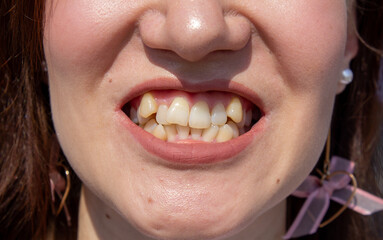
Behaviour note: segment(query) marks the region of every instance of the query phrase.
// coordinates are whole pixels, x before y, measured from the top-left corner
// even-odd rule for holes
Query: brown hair
[[[3,0],[0,4],[0,24],[1,28],[0,41],[0,148],[0,239],[37,239],[46,238],[47,226],[52,216],[50,209],[49,160],[50,141],[53,131],[50,114],[48,91],[45,83],[46,75],[43,69],[43,52],[42,43],[44,0]],[[381,117],[381,106],[377,95],[380,60],[380,56],[374,49],[382,50],[383,36],[383,0],[361,0],[357,3],[357,30],[365,44],[360,44],[359,54],[352,62],[355,80],[344,92],[337,97],[333,120],[332,133],[333,138],[332,153],[349,158],[356,162],[356,176],[361,187],[376,194],[380,194],[376,177],[383,170],[376,168],[379,164],[379,159],[373,157],[379,133]],[[374,217],[362,217],[349,211],[344,214],[326,228],[322,229],[316,235],[301,239],[336,239],[340,238],[355,239],[375,239],[382,238],[383,215],[379,214]],[[290,200],[291,205],[290,217],[294,216],[296,200]]]

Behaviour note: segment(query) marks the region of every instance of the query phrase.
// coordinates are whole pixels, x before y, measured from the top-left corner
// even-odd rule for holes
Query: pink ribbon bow
[[[347,203],[354,190],[353,186],[349,185],[350,179],[349,175],[345,174],[337,174],[326,180],[321,181],[318,177],[312,175],[308,176],[305,180],[292,195],[296,197],[307,198],[293,223],[283,238],[287,239],[299,237],[306,235],[315,233],[320,225],[330,204],[330,199],[343,205]],[[377,197],[369,193],[357,188],[353,197],[347,207],[363,215],[370,215],[375,212],[383,210],[383,199]],[[330,163],[329,169],[329,173],[344,172],[353,173],[354,167],[354,163],[350,161],[337,156],[333,156]]]

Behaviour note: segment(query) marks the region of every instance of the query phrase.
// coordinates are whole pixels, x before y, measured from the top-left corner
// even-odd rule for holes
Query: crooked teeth
[[[171,104],[169,108],[167,113],[166,122],[173,124],[177,124],[182,126],[186,126],[188,125],[189,115],[189,107],[188,103],[184,98],[180,97],[176,97]]]
[[[149,120],[146,124],[145,123],[144,130],[150,133],[152,133],[154,129],[155,129],[158,124],[157,123],[154,119]]]
[[[232,139],[233,137],[234,132],[232,128],[227,124],[224,125],[219,128],[219,129],[218,133],[216,137],[216,141],[219,142],[224,142]]]
[[[176,127],[179,139],[183,140],[188,138],[190,129],[188,126],[184,126],[176,125]]]
[[[222,103],[218,103],[220,104],[215,105],[212,110],[211,117],[211,123],[215,125],[224,125],[227,121],[227,116],[224,105]]]
[[[170,141],[175,141],[177,137],[177,130],[175,125],[165,125],[164,128],[166,132],[167,136],[167,140]]]
[[[189,122],[189,126],[192,128],[200,129],[204,129],[209,127],[211,123],[211,119],[209,111],[209,107],[207,103],[203,101],[199,101],[193,106],[190,112]]]
[[[160,105],[158,108],[158,110],[156,116],[156,121],[160,124],[164,125],[168,125],[169,124],[166,120],[167,117],[168,107],[167,105]]]
[[[163,125],[160,124],[156,126],[152,132],[153,135],[158,138],[165,141],[166,139],[167,141],[167,135],[165,129]]]
[[[208,142],[209,142],[213,141],[216,137],[218,133],[219,129],[219,127],[215,125],[211,125],[210,127],[204,130],[203,129],[202,137],[203,141]]]
[[[146,118],[153,114],[154,113],[156,113],[158,108],[156,101],[153,96],[153,95],[149,93],[145,93],[142,98],[141,101],[139,109],[139,114],[140,112],[141,117]]]
[[[201,136],[203,130],[201,129],[199,129],[191,128],[191,136],[193,140],[200,140]]]
[[[225,109],[224,103],[216,103],[210,113],[208,103],[204,101],[198,101],[189,109],[189,104],[187,99],[183,97],[175,97],[168,108],[168,104],[157,104],[156,100],[151,93],[147,93],[142,96],[140,104],[137,110],[132,106],[129,111],[131,120],[142,128],[156,137],[162,140],[170,142],[189,139],[200,140],[207,142],[224,142],[237,137],[246,132],[252,123],[252,119],[259,119],[261,115],[260,111],[250,109],[246,111],[242,108],[241,100],[237,97],[233,97]]]
[[[242,105],[240,101],[237,97],[233,97],[226,109],[227,116],[231,118],[234,122],[238,123],[241,122],[243,115]]]

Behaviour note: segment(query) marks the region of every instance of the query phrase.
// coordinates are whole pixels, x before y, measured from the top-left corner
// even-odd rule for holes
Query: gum
[[[249,101],[238,95],[231,93],[227,92],[211,91],[194,93],[176,90],[156,90],[148,92],[151,93],[155,99],[158,105],[164,104],[169,107],[174,99],[174,98],[179,97],[183,97],[188,101],[190,108],[198,101],[205,101],[208,105],[211,111],[215,105],[221,102],[226,108],[230,102],[233,97],[237,97],[241,101],[242,107],[246,111],[252,108],[253,104]],[[139,96],[130,101],[130,106],[136,109],[139,107],[142,97],[143,96]]]

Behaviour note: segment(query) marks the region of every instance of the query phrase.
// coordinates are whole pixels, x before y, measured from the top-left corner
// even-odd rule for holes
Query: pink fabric
[[[353,191],[353,186],[349,185],[350,177],[345,174],[341,174],[335,175],[330,179],[322,182],[315,176],[310,175],[305,180],[292,195],[296,197],[307,198],[305,202],[294,221],[283,238],[287,239],[299,237],[306,235],[315,233],[316,232],[326,213],[330,203],[330,199],[343,205],[347,202]],[[383,199],[377,197],[358,188],[351,202],[348,207],[357,212],[364,215],[369,215],[378,211],[383,210]],[[344,171],[352,173],[354,168],[354,163],[346,159],[335,156],[331,160],[329,170],[330,174],[339,171]]]

